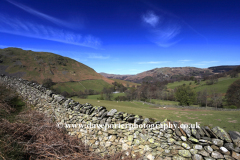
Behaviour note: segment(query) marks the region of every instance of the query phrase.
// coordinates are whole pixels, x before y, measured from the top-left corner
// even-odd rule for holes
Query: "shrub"
[[[176,99],[179,103],[179,105],[184,106],[184,105],[188,106],[194,104],[194,103],[196,100],[196,94],[193,89],[190,88],[190,86],[184,85],[177,87],[175,94]]]
[[[240,79],[238,80],[237,80],[230,85],[225,96],[225,97],[227,101],[228,105],[234,105],[238,108],[240,108]]]
[[[224,108],[232,109],[236,109],[238,108],[234,105],[229,105],[231,106],[224,106]]]
[[[42,86],[50,89],[55,83],[51,80],[53,79],[47,78],[45,79],[44,79],[42,83],[44,85]]]

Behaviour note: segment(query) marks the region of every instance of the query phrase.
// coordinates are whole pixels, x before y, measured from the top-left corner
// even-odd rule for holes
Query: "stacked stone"
[[[2,75],[0,78],[0,82],[4,83],[7,86],[14,89],[30,104],[35,106],[36,110],[43,112],[49,115],[66,129],[70,135],[78,136],[82,141],[91,146],[91,150],[100,153],[101,155],[112,154],[117,152],[124,151],[134,157],[138,154],[145,155],[143,159],[192,159],[196,160],[207,159],[215,159],[240,160],[240,133],[235,131],[226,132],[226,131],[219,127],[212,128],[205,126],[198,128],[193,127],[187,128],[181,128],[179,123],[170,121],[166,119],[162,122],[152,122],[147,118],[144,119],[140,116],[122,112],[115,109],[108,111],[104,106],[93,106],[90,104],[80,104],[71,99],[67,99],[60,95],[55,94],[40,85],[35,84],[19,78],[10,77]],[[138,124],[146,127],[139,128],[123,127],[124,124]],[[174,125],[178,127],[171,127],[164,130],[163,128],[156,128],[157,125],[167,125]],[[114,127],[108,128],[100,125],[111,125]],[[86,126],[95,125],[95,128],[86,127]],[[149,128],[150,125],[156,127]],[[66,124],[70,124],[72,126],[64,125]],[[85,127],[80,126],[85,124]]]

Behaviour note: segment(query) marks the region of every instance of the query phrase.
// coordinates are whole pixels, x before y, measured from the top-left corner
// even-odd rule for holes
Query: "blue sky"
[[[51,52],[72,58],[91,67],[96,71],[117,74],[135,74],[155,68],[166,67],[182,67],[189,66],[203,68],[219,65],[240,65],[240,12],[239,8],[240,4],[240,0],[128,0],[33,0],[0,0],[0,48],[15,47],[36,51],[44,51]]]

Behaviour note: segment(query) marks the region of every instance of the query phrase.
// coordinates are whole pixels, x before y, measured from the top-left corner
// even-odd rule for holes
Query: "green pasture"
[[[100,92],[104,87],[108,87],[111,85],[109,84],[103,80],[99,79],[100,80],[86,80],[78,82],[70,82],[58,83],[52,87],[55,88],[53,89],[59,88],[61,92],[66,91],[70,93],[72,92],[83,91],[86,89],[90,89]]]
[[[184,84],[189,85],[190,82],[192,84],[190,85],[196,92],[201,91],[206,89],[210,91],[213,89],[214,89],[218,90],[216,91],[222,93],[226,93],[229,86],[235,81],[239,79],[240,79],[240,74],[239,77],[235,78],[230,78],[229,76],[225,77],[219,78],[217,83],[212,85],[206,85],[206,81],[201,81],[199,85],[198,85],[193,81],[183,81],[171,83],[170,82],[167,86],[167,88],[173,89],[176,88],[176,87]]]
[[[90,95],[86,98],[89,99],[95,99],[96,100],[102,95],[98,94],[100,95]],[[125,93],[115,93],[114,92],[113,96],[112,100],[113,99],[119,96],[125,96]]]
[[[112,109],[116,109],[119,111],[130,113],[137,115],[141,115],[145,118],[152,118],[158,121],[162,121],[166,118],[167,118],[173,121],[179,121],[184,123],[188,123],[195,124],[197,121],[200,125],[207,125],[211,127],[218,126],[222,127],[223,128],[228,131],[231,130],[240,131],[240,124],[239,126],[240,120],[240,111],[223,111],[201,110],[194,109],[169,108],[165,108],[156,107],[152,105],[148,105],[144,103],[135,101],[131,102],[126,101],[120,102],[122,101],[110,101],[91,99],[81,99],[74,97],[72,98],[74,100],[82,104],[86,103],[90,103],[94,106],[105,106],[108,110]]]

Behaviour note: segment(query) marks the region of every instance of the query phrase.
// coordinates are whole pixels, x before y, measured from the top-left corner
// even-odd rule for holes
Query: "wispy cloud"
[[[168,63],[172,61],[150,61],[148,62],[138,62],[138,64],[157,64]]]
[[[152,12],[148,12],[148,13],[143,15],[142,18],[144,22],[152,26],[153,27],[155,27],[159,22],[159,20],[160,18]]]
[[[153,4],[149,1],[141,1],[145,4],[151,8],[152,8],[157,11],[162,13],[164,15],[168,17],[172,17],[173,19],[177,20],[183,25],[185,25],[191,30],[199,36],[203,38],[207,43],[208,45],[208,38],[204,35],[199,32],[188,23],[185,20],[178,16],[159,7],[156,7],[158,6]]]
[[[80,34],[52,27],[26,21],[21,19],[15,18],[10,17],[2,14],[0,14],[0,32],[2,32],[16,35],[20,35],[22,36],[35,38],[48,40],[70,44],[94,48],[99,48],[101,45],[101,41],[97,38],[91,35],[83,36]]]
[[[7,0],[8,2],[21,9],[31,14],[39,17],[49,21],[58,25],[59,25],[70,28],[82,28],[82,24],[76,23],[78,24],[74,23],[70,23],[66,21],[61,20],[51,16],[43,13],[32,8],[22,4],[14,1],[12,0]]]
[[[193,60],[189,60],[185,59],[187,60],[178,60],[181,62],[188,62]]]
[[[90,54],[88,58],[93,59],[109,59],[110,57],[109,56],[105,56],[97,54]]]
[[[176,40],[176,36],[181,32],[181,25],[172,19],[168,18],[170,17],[165,17],[162,15],[156,15],[154,12],[150,11],[152,12],[148,12],[142,16],[143,18],[142,17],[143,22],[150,25],[151,27],[150,29],[148,28],[151,35],[150,36],[150,40],[157,44],[159,46],[164,47],[168,47],[173,45],[182,40],[180,39]]]
[[[203,61],[199,63],[205,63],[203,64],[210,63],[216,63],[220,61]]]

